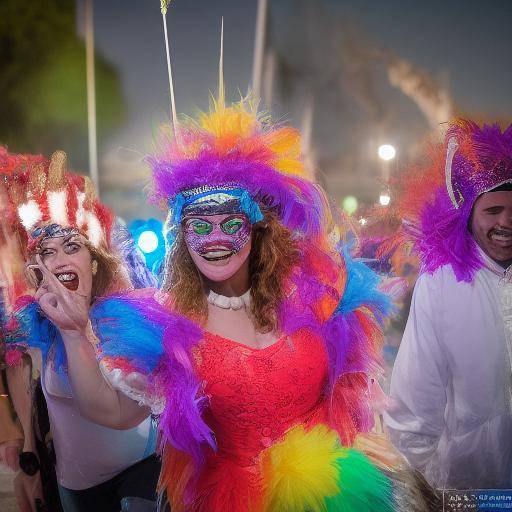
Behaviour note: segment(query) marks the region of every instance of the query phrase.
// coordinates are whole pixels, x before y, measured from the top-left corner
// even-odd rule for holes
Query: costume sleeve
[[[194,348],[203,336],[202,329],[189,319],[172,311],[162,293],[151,288],[105,297],[95,302],[90,315],[94,332],[98,339],[96,349],[102,370],[113,386],[139,402],[151,407],[153,413],[160,415],[160,427],[163,443],[170,443],[176,448],[189,454],[197,460],[201,458],[202,449],[201,445],[204,441],[213,447],[215,443],[213,436],[201,415],[207,400],[203,393],[195,371]]]
[[[409,316],[392,374],[390,407],[385,415],[386,423],[393,441],[398,449],[406,456],[412,466],[427,474],[444,428],[444,415],[446,404],[446,391],[448,376],[447,362],[444,356],[436,323],[436,307],[439,303],[439,294],[432,276],[423,274],[416,283]]]
[[[23,356],[32,349],[40,350],[44,363],[52,351],[52,365],[57,372],[64,375],[66,371],[67,363],[65,348],[58,330],[45,316],[33,296],[25,295],[17,299],[5,325],[6,354],[5,358],[8,366],[17,366],[22,362]]]
[[[90,317],[93,330],[97,338],[96,352],[102,372],[111,385],[143,405],[149,406],[156,415],[162,411],[164,404],[163,397],[155,386],[155,378],[164,352],[163,341],[166,319],[172,315],[157,299],[157,292],[153,289],[145,289],[107,296],[97,300],[91,308]]]

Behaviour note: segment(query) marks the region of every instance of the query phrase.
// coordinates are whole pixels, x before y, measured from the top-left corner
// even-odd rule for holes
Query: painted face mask
[[[193,260],[199,270],[206,278],[219,282],[225,281],[231,277],[238,271],[249,255],[251,247],[251,223],[245,214],[239,213],[196,216],[190,216],[185,218],[182,224],[186,245]]]

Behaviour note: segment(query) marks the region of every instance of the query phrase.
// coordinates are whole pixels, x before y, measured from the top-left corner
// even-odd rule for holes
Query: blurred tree
[[[77,35],[75,0],[46,0],[42,2],[21,2],[17,0],[0,0],[0,143],[7,144],[12,151],[43,153],[48,154],[60,147],[69,153],[74,166],[83,169],[88,168],[87,145],[87,110],[85,44]],[[98,139],[104,136],[121,123],[125,115],[126,107],[116,69],[96,52],[96,88]]]

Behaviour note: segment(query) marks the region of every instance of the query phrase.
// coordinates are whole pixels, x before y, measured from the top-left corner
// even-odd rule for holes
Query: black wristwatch
[[[37,457],[34,452],[21,452],[19,455],[19,465],[22,471],[29,476],[33,476],[39,471],[40,467],[39,461]]]

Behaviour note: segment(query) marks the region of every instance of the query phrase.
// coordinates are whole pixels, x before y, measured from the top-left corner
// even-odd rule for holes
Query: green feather
[[[368,460],[361,452],[351,449],[345,449],[345,456],[337,459],[336,463],[339,469],[339,480],[340,494],[325,499],[328,512],[392,512],[396,509],[393,504],[393,490],[391,481]]]

